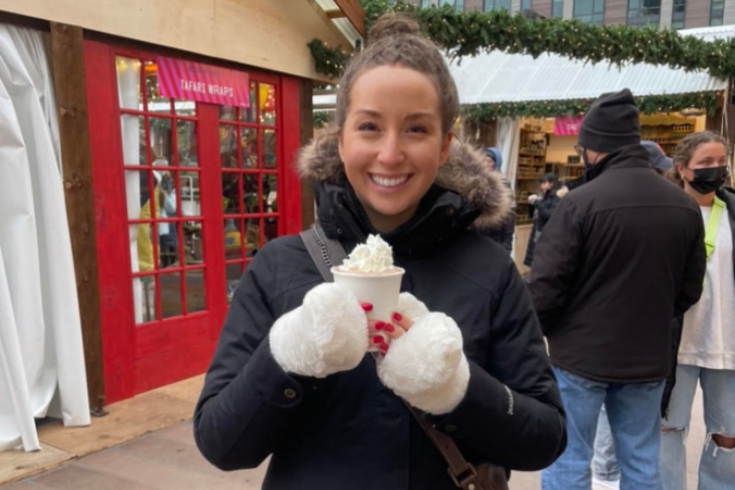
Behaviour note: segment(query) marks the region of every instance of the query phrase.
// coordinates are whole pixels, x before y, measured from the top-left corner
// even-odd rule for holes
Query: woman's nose
[[[399,135],[395,134],[387,134],[382,140],[378,159],[381,164],[388,165],[397,165],[403,163],[405,156],[401,143]]]

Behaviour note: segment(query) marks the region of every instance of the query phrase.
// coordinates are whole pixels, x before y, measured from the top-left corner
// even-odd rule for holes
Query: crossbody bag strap
[[[448,464],[448,471],[456,486],[465,490],[472,490],[476,488],[477,471],[463,456],[451,437],[438,431],[426,420],[425,415],[405,402],[406,406]],[[348,255],[339,241],[328,238],[316,222],[309,230],[302,231],[300,235],[311,258],[326,282],[333,282],[331,268],[336,264],[341,264]],[[377,352],[373,356],[377,358]]]
[[[317,267],[325,282],[333,282],[333,276],[331,270],[332,266],[341,264],[347,256],[346,252],[339,241],[328,238],[319,224],[315,223],[311,228],[300,233],[301,238],[305,245],[310,256]]]

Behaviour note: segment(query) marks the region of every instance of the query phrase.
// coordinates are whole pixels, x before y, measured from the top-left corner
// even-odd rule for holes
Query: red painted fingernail
[[[396,321],[402,321],[403,318],[401,314],[397,313],[394,313],[393,315],[393,319]]]
[[[384,343],[384,340],[382,336],[377,336],[373,337],[373,343],[377,344],[381,344]]]
[[[378,321],[375,325],[375,330],[382,330],[386,327],[386,323],[381,321]]]
[[[384,328],[386,332],[387,332],[391,333],[395,331],[395,327],[391,324],[386,324]]]
[[[388,349],[389,349],[389,345],[385,343],[381,343],[379,347],[380,349],[383,353],[387,353]]]
[[[366,312],[371,312],[373,309],[373,305],[369,303],[362,303],[361,305],[362,309]]]

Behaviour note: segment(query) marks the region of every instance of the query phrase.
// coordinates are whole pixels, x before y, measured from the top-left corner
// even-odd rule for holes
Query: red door
[[[301,229],[300,183],[292,161],[299,144],[299,83],[294,79],[249,71],[251,107],[241,109],[162,97],[159,90],[156,54],[87,41],[85,53],[100,270],[103,348],[107,399],[109,403],[204,372],[210,361],[231,295],[244,269],[258,250],[275,237]]]

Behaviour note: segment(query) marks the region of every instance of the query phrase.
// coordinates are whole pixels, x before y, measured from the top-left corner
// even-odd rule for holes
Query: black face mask
[[[716,167],[693,170],[694,177],[693,181],[689,181],[689,185],[697,192],[704,195],[709,194],[718,190],[724,185],[726,179],[729,175],[728,167],[724,166]]]

